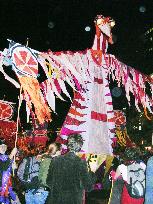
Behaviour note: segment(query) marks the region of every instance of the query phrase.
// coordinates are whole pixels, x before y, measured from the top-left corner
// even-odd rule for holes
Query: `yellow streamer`
[[[114,158],[114,156],[107,155],[106,160],[106,166],[104,176],[105,177],[111,166],[112,162]]]
[[[109,204],[111,203],[112,193],[113,191],[113,187],[114,183],[112,178],[112,185],[110,195],[108,203]]]
[[[49,78],[50,76],[51,78],[54,72],[56,74],[56,78],[59,78],[60,74],[59,76],[59,70],[56,68],[52,67],[50,63],[46,62],[46,66],[47,65],[49,70],[48,71]]]

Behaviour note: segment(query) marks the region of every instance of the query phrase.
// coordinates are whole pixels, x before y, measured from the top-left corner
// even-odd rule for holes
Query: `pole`
[[[21,99],[22,90],[22,86],[20,86],[20,92],[18,100],[19,99],[18,109],[17,116],[17,126],[15,140],[15,149],[17,146],[18,135],[19,123],[19,114],[22,100]],[[15,155],[14,157],[14,164],[15,162]],[[13,170],[13,177],[14,175],[14,168]]]

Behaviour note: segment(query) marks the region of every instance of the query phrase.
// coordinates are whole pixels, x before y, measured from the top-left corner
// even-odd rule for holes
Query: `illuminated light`
[[[153,33],[153,27],[151,28],[145,32],[145,35],[147,35],[151,33],[152,31]]]
[[[115,25],[115,21],[111,21],[110,24],[111,27],[114,27]]]
[[[152,148],[153,147],[149,146],[144,148],[147,150],[150,151]]]
[[[85,29],[85,31],[89,32],[91,29],[91,27],[90,26],[86,26]]]
[[[144,6],[140,6],[139,9],[140,12],[142,13],[146,12],[146,7]]]
[[[97,21],[97,25],[99,25],[103,23],[103,19],[101,18],[100,17]]]
[[[151,76],[150,77],[153,79],[153,73],[149,75]]]

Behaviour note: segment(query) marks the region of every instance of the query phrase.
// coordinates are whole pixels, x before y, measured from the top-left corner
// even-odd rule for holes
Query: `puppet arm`
[[[112,77],[112,79],[117,81],[118,85],[119,86],[123,86],[125,87],[126,97],[128,101],[128,102],[130,106],[130,92],[132,93],[135,98],[135,105],[138,111],[140,112],[139,104],[141,104],[144,109],[148,109],[150,113],[153,113],[152,106],[153,108],[153,79],[150,77],[131,67],[119,61],[116,57],[112,55],[106,54],[105,57],[105,64],[108,68],[108,75]],[[150,89],[147,89],[146,91],[146,87],[150,87]]]

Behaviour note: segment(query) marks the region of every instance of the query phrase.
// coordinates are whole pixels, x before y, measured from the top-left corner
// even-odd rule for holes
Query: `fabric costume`
[[[50,188],[50,194],[47,200],[47,204],[82,204],[83,195],[83,191],[85,190],[89,191],[92,190],[92,187],[95,181],[96,180],[95,175],[90,172],[88,172],[86,161],[82,160],[72,152],[69,152],[62,156],[58,156],[53,159],[49,168],[47,180],[47,184]]]
[[[1,153],[0,158],[0,182],[1,180],[0,189],[0,203],[9,204],[10,204],[10,199],[15,200],[16,198],[16,196],[12,189],[11,176],[12,166],[12,162],[9,158],[8,155],[3,154],[3,156]]]
[[[60,133],[58,140],[63,145],[63,149],[66,149],[66,143],[69,135],[75,133],[79,133],[83,136],[84,142],[82,149],[83,153],[90,153],[112,155],[113,150],[111,145],[112,145],[115,134],[115,124],[111,93],[109,87],[110,77],[117,82],[118,86],[124,86],[128,102],[130,106],[130,92],[135,96],[135,105],[138,111],[140,111],[139,104],[141,104],[144,109],[152,113],[151,107],[153,103],[150,97],[145,93],[146,84],[149,85],[151,95],[153,92],[153,84],[151,78],[128,66],[119,61],[116,57],[110,54],[107,54],[108,38],[108,29],[110,22],[109,17],[100,17],[103,23],[99,25],[96,24],[96,34],[92,48],[81,51],[71,52],[73,51],[66,51],[54,52],[50,51],[46,52],[39,52],[30,48],[11,41],[9,49],[6,49],[0,53],[0,70],[9,81],[14,84],[17,88],[21,87],[22,91],[22,99],[26,100],[27,122],[34,107],[38,121],[42,124],[46,121],[51,121],[51,108],[55,113],[55,98],[57,97],[62,100],[66,100],[62,97],[61,93],[63,93],[72,100],[66,88],[65,84],[69,84],[75,92],[73,101]],[[4,72],[3,65],[7,66],[11,65],[19,80],[19,83],[12,79]],[[47,79],[40,84],[37,79],[38,75],[38,63],[42,67]]]

